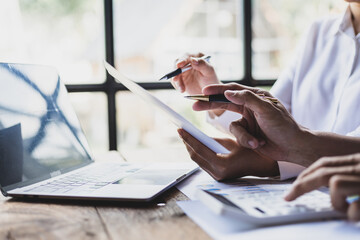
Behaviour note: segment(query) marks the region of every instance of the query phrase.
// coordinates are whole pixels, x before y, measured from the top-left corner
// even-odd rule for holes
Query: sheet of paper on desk
[[[257,240],[261,239],[266,240],[295,240],[316,239],[320,240],[324,239],[329,240],[336,240],[359,239],[360,233],[360,224],[355,224],[344,221],[332,221],[320,222],[302,223],[262,228],[256,228],[246,223],[216,215],[200,202],[198,201],[184,201],[177,203],[187,215],[214,239],[222,239],[231,240],[236,239]]]
[[[235,185],[217,182],[207,173],[201,170],[177,186],[177,188],[191,199],[196,201],[177,202],[178,204],[188,216],[213,238],[218,239],[274,239],[278,240],[285,239],[325,239],[329,240],[336,239],[354,239],[359,238],[360,230],[360,226],[355,225],[344,221],[333,221],[323,222],[303,223],[288,225],[263,228],[256,228],[244,222],[238,221],[221,216],[215,214],[200,202],[195,199],[195,193],[198,188],[216,191],[234,189],[239,188]],[[276,187],[277,184],[272,185],[270,184],[265,187],[270,189]],[[252,181],[258,181],[256,178]],[[274,182],[279,184],[279,181]]]
[[[216,141],[205,134],[197,128],[190,122],[182,116],[176,112],[160,100],[154,96],[135,82],[129,79],[123,75],[112,66],[104,60],[105,67],[109,74],[117,80],[132,92],[137,95],[150,104],[158,108],[167,114],[172,122],[180,128],[182,128],[205,145],[212,150],[217,153],[229,153],[229,150],[228,150]]]
[[[197,189],[201,189],[209,191],[214,191],[218,193],[224,191],[236,191],[240,190],[244,191],[248,188],[245,186],[238,185],[235,183],[240,183],[241,180],[237,180],[233,182],[224,183],[222,182],[218,182],[212,178],[209,174],[202,170],[201,170],[196,173],[184,181],[177,185],[177,188],[188,197],[193,200],[196,200],[195,194]],[[249,177],[244,179],[248,182],[254,182],[263,184],[261,187],[270,191],[277,188],[281,183],[282,187],[287,184],[290,188],[291,183],[285,181],[264,179],[264,178]]]

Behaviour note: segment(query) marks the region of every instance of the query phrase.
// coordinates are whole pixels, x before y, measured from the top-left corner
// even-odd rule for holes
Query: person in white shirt
[[[359,54],[360,34],[360,4],[352,1],[342,17],[324,19],[314,23],[301,43],[294,59],[290,66],[280,75],[271,92],[285,107],[289,111],[296,122],[305,127],[314,130],[352,136],[360,136],[360,111],[356,111],[360,101],[360,58]],[[296,176],[308,165],[301,166],[295,161],[284,161],[284,156],[278,155],[273,158],[260,153],[259,149],[264,148],[257,139],[251,139],[242,146],[236,146],[235,142],[228,140],[220,140],[226,145],[235,149],[228,157],[228,162],[232,163],[226,175],[216,176],[218,169],[208,170],[210,174],[217,179],[237,177],[246,175],[267,176],[273,176],[280,175],[284,179]],[[205,93],[203,88],[209,84],[220,83],[213,68],[205,61],[188,56],[177,63],[177,67],[182,67],[190,62],[193,66],[193,70],[184,73],[172,79],[174,86],[182,92],[193,94]],[[236,134],[236,123],[230,124],[231,122],[240,118],[239,114],[212,108],[209,112],[209,121],[227,131],[231,131]],[[349,151],[344,150],[334,151],[331,155],[338,155],[357,152],[353,150]],[[311,158],[313,162],[318,158],[329,154],[323,151],[321,155],[313,150],[315,158]],[[201,150],[210,157],[205,149]],[[316,133],[320,135],[327,135],[324,133]],[[324,145],[325,150],[329,147]],[[194,55],[198,57],[202,55]]]

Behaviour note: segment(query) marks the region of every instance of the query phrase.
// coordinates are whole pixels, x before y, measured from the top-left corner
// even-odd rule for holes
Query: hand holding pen
[[[202,88],[208,85],[213,84],[219,84],[220,82],[217,77],[214,69],[209,62],[203,59],[205,58],[204,54],[198,53],[199,54],[187,55],[183,56],[180,60],[176,61],[176,68],[186,68],[191,66],[191,69],[185,71],[171,79],[171,83],[173,84],[174,88],[178,90],[183,93],[183,92],[187,92],[189,94],[202,94]]]
[[[183,67],[179,67],[175,70],[163,76],[159,81],[163,80],[167,80],[179,75],[181,75],[180,74],[192,69],[192,68],[191,64],[188,64]],[[208,62],[210,61],[211,56],[205,56],[205,55],[201,57],[198,59],[202,59]]]

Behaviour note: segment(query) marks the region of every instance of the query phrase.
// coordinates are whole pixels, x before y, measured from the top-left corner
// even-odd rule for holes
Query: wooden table
[[[137,206],[121,203],[104,203],[64,201],[26,202],[4,197],[0,197],[0,239],[115,239],[209,239],[209,236],[185,215],[181,209],[177,206],[176,201],[181,200],[186,200],[187,197],[174,188],[164,194],[154,203],[147,206]],[[159,203],[166,203],[165,206],[158,206]]]
[[[185,215],[181,209],[177,206],[176,201],[189,199],[174,187],[160,196],[155,202],[145,206],[141,205],[128,204],[117,202],[107,203],[76,201],[64,201],[56,200],[36,202],[24,201],[3,197],[0,193],[0,239],[114,239],[112,240],[124,239],[209,239],[210,237],[190,219]]]

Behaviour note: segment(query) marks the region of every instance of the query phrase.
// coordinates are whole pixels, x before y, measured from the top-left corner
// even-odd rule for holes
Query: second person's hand
[[[174,87],[181,92],[186,92],[191,95],[196,94],[202,94],[202,89],[206,86],[213,84],[220,84],[213,66],[203,59],[199,59],[205,54],[199,53],[195,54],[187,54],[182,57],[176,61],[176,68],[181,68],[191,63],[192,69],[181,74],[173,78],[171,81]]]

